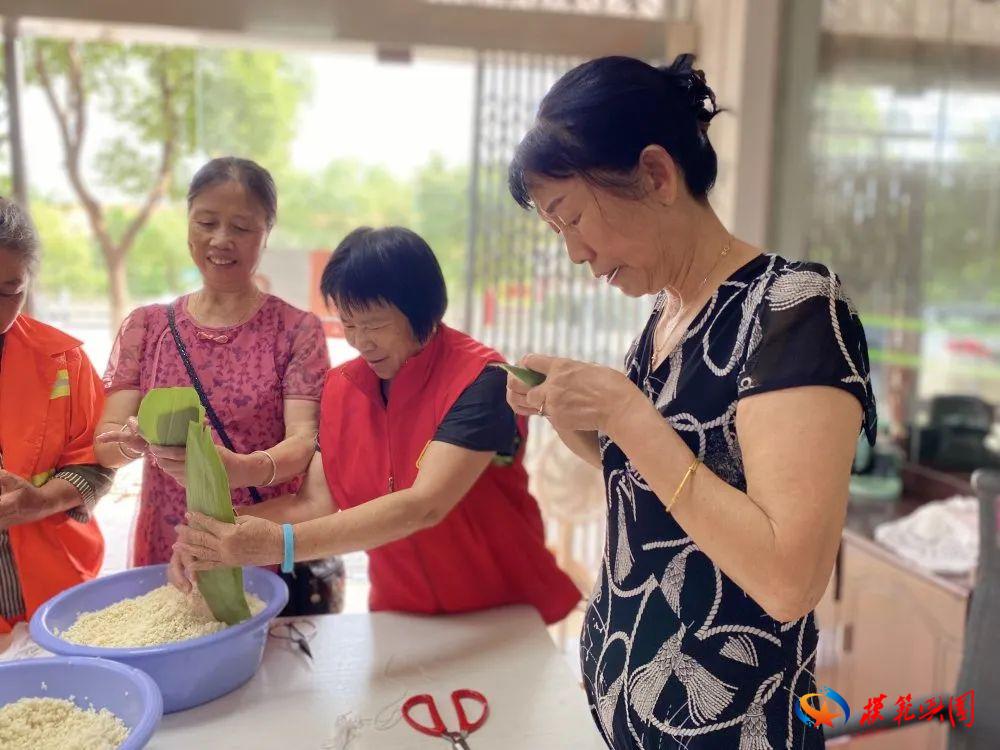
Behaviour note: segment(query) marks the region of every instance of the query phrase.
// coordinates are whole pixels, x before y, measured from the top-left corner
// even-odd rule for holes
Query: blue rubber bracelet
[[[292,525],[287,523],[282,525],[283,536],[284,540],[284,552],[281,567],[281,571],[285,573],[289,573],[293,572],[294,566],[294,534]]]

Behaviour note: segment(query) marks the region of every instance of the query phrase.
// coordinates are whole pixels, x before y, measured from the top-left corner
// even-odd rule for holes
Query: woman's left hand
[[[189,559],[188,573],[222,567],[232,567],[248,565],[262,566],[281,563],[283,557],[284,543],[281,526],[270,521],[252,516],[237,516],[235,524],[224,523],[199,513],[190,513],[186,515],[188,523],[177,527],[178,539],[173,548]]]
[[[182,487],[186,487],[186,447],[165,446],[149,444],[148,452],[157,466],[179,483]],[[244,482],[244,455],[235,453],[220,445],[216,445],[217,451],[229,478],[231,489],[246,486]]]
[[[28,481],[17,475],[0,469],[0,531],[15,525],[36,521],[51,515],[52,511],[47,508],[48,504],[42,493]]]
[[[533,354],[522,358],[520,365],[544,374],[546,381],[531,389],[513,375],[508,375],[508,401],[515,412],[527,416],[539,414],[548,418],[557,429],[586,431],[597,430],[607,434],[619,417],[640,404],[648,405],[646,398],[624,374],[611,368],[569,359]]]

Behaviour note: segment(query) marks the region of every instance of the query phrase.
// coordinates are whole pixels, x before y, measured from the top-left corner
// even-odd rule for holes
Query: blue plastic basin
[[[131,731],[118,750],[138,750],[147,744],[162,717],[163,707],[160,692],[153,680],[143,672],[132,667],[109,660],[77,657],[56,657],[41,659],[30,659],[0,664],[0,707],[23,698],[54,698],[71,700],[81,708],[107,709],[116,715]]]
[[[42,606],[30,620],[30,633],[35,642],[43,648],[57,655],[106,658],[135,667],[145,672],[155,681],[162,695],[164,713],[171,713],[200,705],[233,691],[251,678],[260,666],[271,620],[283,609],[288,600],[287,586],[279,576],[265,569],[250,567],[244,569],[245,589],[265,602],[265,609],[248,620],[210,635],[155,647],[137,648],[106,648],[85,646],[67,642],[53,633],[68,629],[82,612],[95,611],[124,599],[142,595],[166,583],[166,564],[130,570],[77,585],[54,597]]]

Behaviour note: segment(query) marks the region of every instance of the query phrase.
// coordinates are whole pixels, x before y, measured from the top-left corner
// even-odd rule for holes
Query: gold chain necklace
[[[654,331],[654,346],[651,358],[651,368],[655,368],[659,356],[670,339],[678,325],[680,320],[687,308],[687,305],[682,305],[673,319],[668,333],[664,335],[659,345],[656,344],[656,335],[659,329],[659,320]],[[732,239],[732,235],[728,235],[723,247],[721,253],[692,296],[692,299],[696,299],[706,284],[708,279],[715,271],[723,258],[727,256],[731,249]]]
[[[256,310],[265,293],[254,284],[250,297],[240,305],[235,315],[231,316],[236,322],[229,321],[221,326],[214,326],[204,325],[198,322],[197,317],[199,313],[204,314],[204,309],[198,310],[204,307],[203,300],[204,290],[199,290],[192,295],[188,303],[188,310],[196,326],[201,327],[227,327],[244,322],[249,314]]]

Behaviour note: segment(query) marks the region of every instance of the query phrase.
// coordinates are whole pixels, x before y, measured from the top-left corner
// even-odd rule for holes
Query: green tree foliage
[[[466,168],[451,168],[437,155],[410,178],[400,177],[384,168],[341,159],[313,172],[297,172],[288,165],[300,106],[312,88],[310,73],[298,60],[278,53],[238,50],[196,50],[188,48],[34,39],[26,52],[29,82],[43,89],[59,128],[69,181],[80,207],[57,205],[36,197],[33,208],[46,252],[40,282],[44,293],[68,292],[79,298],[111,296],[115,321],[127,310],[129,294],[145,300],[188,290],[197,280],[187,252],[184,196],[189,178],[207,157],[232,154],[255,159],[273,171],[279,190],[279,223],[268,245],[272,248],[332,248],[356,226],[404,225],[421,233],[438,253],[453,299],[459,299],[463,282],[468,214]],[[96,118],[110,118],[114,124],[109,132],[93,133]]]
[[[311,71],[291,58],[279,53],[260,51],[229,50],[225,51],[199,51],[195,61],[198,85],[196,100],[197,113],[195,125],[199,150],[209,156],[238,155],[254,159],[264,165],[280,180],[290,157],[290,146],[295,136],[299,105],[308,98],[312,89]]]
[[[458,299],[464,284],[465,253],[468,216],[467,186],[468,174],[466,168],[450,168],[439,155],[434,155],[410,180],[396,177],[382,167],[372,167],[348,160],[335,161],[315,174],[289,173],[279,184],[279,221],[270,244],[275,249],[332,249],[350,231],[360,226],[403,225],[421,234],[434,250],[441,264],[453,299]]]
[[[434,250],[441,264],[446,280],[452,304],[459,304],[466,285],[465,278],[469,214],[468,195],[468,171],[464,168],[449,168],[439,155],[434,155],[427,164],[417,174],[414,188],[415,230],[423,236]]]
[[[32,202],[31,210],[42,247],[42,262],[39,277],[39,290],[54,297],[65,292],[79,299],[98,299],[107,296],[107,275],[102,268],[102,264],[97,248],[90,237],[84,215],[72,206],[60,205],[37,198]]]
[[[197,275],[187,247],[187,217],[183,203],[175,202],[166,205],[154,215],[143,231],[138,235],[127,265],[128,282],[131,293],[140,300],[174,295],[190,290],[196,282]],[[109,213],[109,217],[114,224],[123,223],[128,220],[124,211],[117,209]]]
[[[84,210],[93,236],[106,265],[114,326],[127,309],[129,279],[125,261],[161,201],[187,181],[188,174],[176,174],[179,163],[192,164],[203,154],[237,153],[280,162],[286,160],[298,107],[309,88],[308,77],[279,54],[263,52],[207,51],[178,47],[73,42],[37,39],[30,50],[31,80],[43,89],[59,128],[68,179]],[[85,160],[85,145],[95,109],[100,109],[116,122],[115,132],[105,135],[92,161]],[[106,208],[108,196],[122,196],[133,206],[126,218]]]
[[[360,225],[381,226],[392,224],[407,226],[421,234],[435,250],[443,269],[453,302],[459,302],[464,284],[467,222],[467,169],[448,167],[439,156],[435,156],[410,179],[395,177],[382,168],[362,165],[352,161],[336,161],[316,174],[290,172],[278,180],[279,200],[278,224],[269,242],[270,249],[332,249],[350,231]],[[73,205],[64,206],[36,198],[32,206],[45,252],[40,278],[42,292],[54,294],[65,290],[80,298],[99,298],[107,295],[107,280],[98,248],[89,233],[85,214]],[[172,295],[191,289],[198,279],[188,253],[186,207],[180,198],[165,202],[137,235],[126,265],[127,281],[132,296],[142,300]],[[132,214],[127,207],[115,204],[106,208],[109,232],[120,233]]]
[[[288,173],[279,182],[279,221],[270,245],[276,248],[312,249],[333,248],[351,230],[362,225],[380,226],[390,224],[411,225],[413,220],[412,189],[407,181],[396,178],[383,168],[366,166],[352,160],[337,160],[316,173]]]

